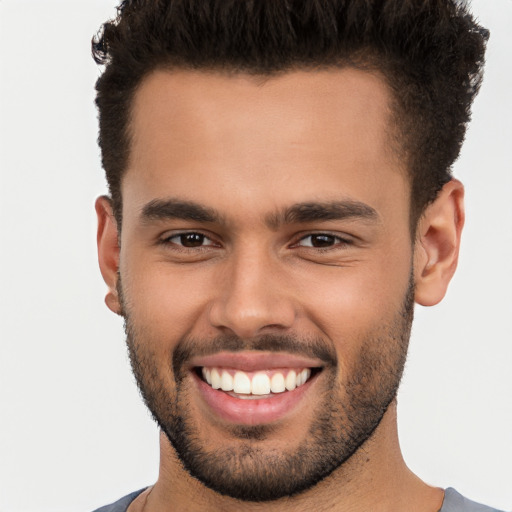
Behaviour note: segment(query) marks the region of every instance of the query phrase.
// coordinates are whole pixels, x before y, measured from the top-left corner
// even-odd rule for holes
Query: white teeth
[[[261,372],[257,372],[253,377],[251,390],[253,395],[268,395],[271,390],[270,380],[267,374]]]
[[[260,395],[248,394],[238,394],[233,396],[237,397],[236,398],[244,400],[256,400],[261,399],[261,397]]]
[[[222,373],[221,380],[221,389],[224,391],[229,391],[233,390],[233,382],[234,380],[232,376],[227,371],[223,371]]]
[[[301,386],[302,385],[306,382],[310,375],[310,370],[308,369],[303,369],[297,376],[297,386]]]
[[[233,370],[227,370],[203,367],[201,371],[204,380],[214,389],[221,389],[226,392],[232,391],[238,395],[251,395],[254,397],[259,397],[273,393],[281,393],[285,391],[292,391],[296,388],[305,384],[311,375],[311,370],[306,368],[298,372],[294,370],[282,371],[276,371],[270,378],[267,372],[257,372],[251,376],[243,371],[237,371],[232,375]]]
[[[235,393],[247,394],[251,394],[251,381],[249,377],[246,373],[239,371],[235,372],[234,380],[233,389]]]
[[[295,389],[297,385],[297,376],[295,370],[290,370],[285,380],[285,386],[288,391],[291,391]]]
[[[207,383],[211,385],[211,371],[205,367],[203,367],[202,370],[202,374],[204,379]]]
[[[286,388],[285,385],[285,381],[284,377],[281,372],[280,374],[279,372],[274,374],[271,380],[271,385],[270,383],[272,393],[279,393],[284,392]]]
[[[220,389],[221,387],[221,378],[219,373],[217,369],[213,368],[211,371],[211,386],[215,389]]]

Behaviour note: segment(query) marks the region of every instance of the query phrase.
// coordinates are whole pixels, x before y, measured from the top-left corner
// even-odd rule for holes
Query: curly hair
[[[391,90],[393,99],[393,139],[411,179],[411,222],[413,227],[427,205],[433,201],[445,183],[451,179],[451,167],[459,154],[471,113],[471,104],[481,84],[485,50],[489,32],[477,24],[463,0],[125,0],[119,5],[116,19],[105,23],[92,42],[93,57],[106,68],[96,83],[96,103],[99,113],[99,143],[116,219],[121,222],[122,200],[120,187],[123,174],[128,164],[130,149],[130,114],[134,95],[145,76],[157,69],[203,69],[268,76],[298,69],[352,66],[380,72]]]

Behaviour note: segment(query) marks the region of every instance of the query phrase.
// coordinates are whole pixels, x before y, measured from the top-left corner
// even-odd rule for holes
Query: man
[[[95,58],[107,66],[97,85],[102,156],[111,195],[97,200],[99,262],[108,290],[106,304],[124,318],[132,367],[145,402],[162,430],[160,474],[157,483],[100,511],[225,510],[490,511],[453,491],[430,487],[406,468],[397,437],[396,395],[405,362],[415,302],[429,307],[441,301],[456,267],[464,217],[462,184],[451,177],[450,169],[459,152],[473,99],[479,87],[487,32],[477,25],[459,1],[275,1],[134,0],[121,3],[118,19],[106,24],[94,44]]]

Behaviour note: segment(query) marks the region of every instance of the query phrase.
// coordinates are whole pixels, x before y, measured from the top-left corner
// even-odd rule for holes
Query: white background
[[[105,289],[96,264],[94,198],[106,191],[97,148],[93,86],[99,72],[90,55],[90,38],[104,20],[114,15],[115,0],[0,0],[0,497],[0,512],[50,512],[89,511],[154,481],[158,472],[158,433],[141,402],[129,370],[121,321],[102,304]],[[404,454],[410,467],[429,483],[454,487],[471,498],[508,510],[512,509],[512,128],[512,78],[512,0],[474,0],[474,13],[492,31],[485,82],[474,109],[474,120],[455,173],[467,186],[467,222],[459,271],[444,302],[438,307],[417,310],[410,356],[399,400],[400,430]]]

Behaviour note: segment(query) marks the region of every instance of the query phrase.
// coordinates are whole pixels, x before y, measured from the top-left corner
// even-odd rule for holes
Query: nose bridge
[[[248,243],[241,247],[236,248],[225,263],[226,267],[219,279],[219,286],[217,294],[211,309],[211,323],[218,328],[231,331],[241,337],[251,337],[260,334],[263,330],[271,328],[283,330],[289,328],[293,323],[295,316],[295,312],[291,298],[283,285],[284,276],[280,267],[278,257],[273,255],[271,251],[260,243]]]

